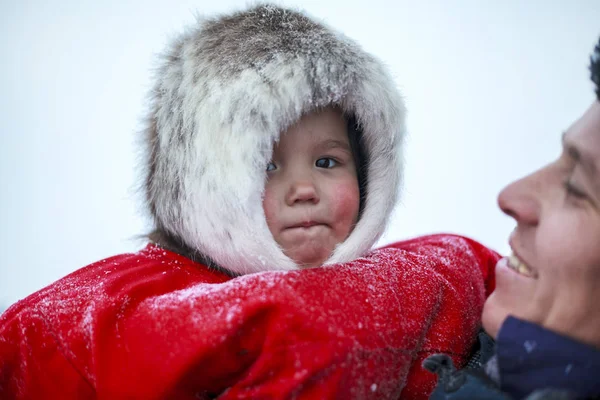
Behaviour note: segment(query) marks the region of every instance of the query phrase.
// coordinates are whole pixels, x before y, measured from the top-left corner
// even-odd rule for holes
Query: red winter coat
[[[434,375],[421,369],[421,361],[431,353],[450,353],[458,365],[464,364],[477,332],[484,300],[493,288],[493,271],[498,255],[469,239],[446,235],[435,235],[394,244],[348,264],[287,272],[265,272],[232,279],[181,256],[152,245],[137,253],[115,256],[79,270],[10,307],[0,318],[0,399],[206,399],[210,398],[229,399],[365,399],[426,398],[434,384]]]

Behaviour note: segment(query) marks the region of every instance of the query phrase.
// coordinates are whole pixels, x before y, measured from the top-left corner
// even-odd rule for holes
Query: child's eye
[[[568,180],[564,182],[564,186],[567,193],[567,194],[579,199],[583,199],[587,197],[585,193],[570,182],[570,180]]]
[[[331,168],[335,167],[338,163],[337,161],[333,159],[328,157],[318,159],[315,163],[315,166],[319,168]]]
[[[273,171],[277,169],[276,165],[272,161],[267,164],[266,171],[269,172]]]

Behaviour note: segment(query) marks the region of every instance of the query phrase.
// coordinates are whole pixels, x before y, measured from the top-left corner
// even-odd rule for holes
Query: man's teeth
[[[514,270],[521,274],[529,277],[533,277],[534,275],[531,269],[524,263],[515,255],[513,254],[512,253],[508,259],[508,266]]]

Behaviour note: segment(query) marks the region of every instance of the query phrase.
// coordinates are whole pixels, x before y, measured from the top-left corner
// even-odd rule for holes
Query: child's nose
[[[297,203],[302,203],[307,202],[315,204],[319,202],[319,197],[317,189],[314,183],[310,180],[306,180],[296,181],[291,185],[286,198],[286,202],[289,206],[293,205]]]

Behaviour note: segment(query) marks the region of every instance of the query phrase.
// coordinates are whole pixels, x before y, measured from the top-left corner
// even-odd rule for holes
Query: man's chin
[[[491,336],[495,339],[496,338],[500,328],[508,316],[508,312],[502,307],[499,304],[494,291],[488,298],[484,304],[482,315],[482,325],[487,334]]]

